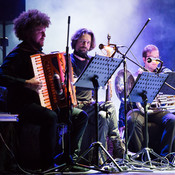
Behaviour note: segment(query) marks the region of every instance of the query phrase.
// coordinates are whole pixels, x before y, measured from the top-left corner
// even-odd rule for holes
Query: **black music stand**
[[[168,79],[167,77],[166,81],[160,90],[160,92],[164,93],[162,94],[175,95],[175,72],[168,72],[165,74],[168,74]]]
[[[98,133],[98,128],[99,124],[98,117],[98,90],[100,86],[103,87],[107,84],[108,81],[116,70],[120,65],[122,61],[122,59],[117,58],[105,57],[107,56],[94,55],[96,56],[92,58],[84,70],[77,80],[74,85],[76,86],[95,90],[96,98],[95,108],[96,116],[96,142],[92,143],[90,147],[81,155],[79,157],[76,162],[77,164],[81,159],[83,157],[91,151],[92,149],[97,148],[96,154],[97,152],[96,161],[96,165],[99,166],[99,162],[98,157],[99,148],[101,148],[105,153],[113,162],[114,164],[118,169],[121,173],[122,170],[112,157],[103,146],[101,142],[99,142]]]
[[[148,146],[149,141],[148,128],[148,120],[147,107],[147,103],[151,103],[159,92],[161,88],[165,82],[168,76],[168,74],[165,74],[161,73],[161,74],[150,72],[143,72],[142,74],[138,75],[136,82],[131,91],[129,95],[129,100],[132,102],[143,102],[144,106],[145,127],[145,148],[144,148],[140,151],[131,157],[131,159],[133,159],[137,158],[141,155],[146,156],[145,159],[150,166],[152,167],[151,156],[150,158],[150,153],[161,160],[163,160],[163,158],[156,153],[151,149]]]

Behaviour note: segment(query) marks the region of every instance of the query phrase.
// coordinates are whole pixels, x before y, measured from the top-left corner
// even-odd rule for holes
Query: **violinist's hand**
[[[28,80],[25,81],[25,85],[26,87],[31,89],[37,92],[42,88],[42,82],[39,82],[36,78],[35,76],[34,78],[32,78]]]

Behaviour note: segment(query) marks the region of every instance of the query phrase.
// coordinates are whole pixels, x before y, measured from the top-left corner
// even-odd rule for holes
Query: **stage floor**
[[[44,175],[63,174],[101,174],[105,175],[106,174],[133,175],[146,175],[144,174],[152,175],[157,174],[164,175],[168,175],[175,174],[175,164],[171,164],[166,158],[159,157],[155,159],[148,159],[151,161],[142,161],[134,159],[126,159],[112,159],[108,162],[104,162],[103,165],[96,166],[98,164],[89,166],[82,164],[78,163],[74,163],[70,165],[65,163],[57,166],[44,172],[32,170],[27,171],[19,167],[18,167],[20,171],[17,173],[12,173],[8,172],[8,175],[23,174],[33,174],[31,175],[40,174]],[[0,174],[1,175],[1,171]]]
[[[169,171],[161,171],[155,170],[151,172],[142,171],[132,172],[117,172],[105,173],[91,170],[90,171],[84,172],[56,172],[44,173],[50,175],[56,174],[55,175],[63,174],[67,175],[65,174],[81,174],[79,175],[88,174],[86,175],[100,174],[105,175],[109,174],[113,175],[111,174],[127,175],[170,175],[175,174],[175,170]]]
[[[22,175],[26,174],[39,175],[37,174],[44,175],[58,175],[62,174],[69,175],[67,174],[74,175],[78,174],[81,175],[85,174],[88,175],[93,175],[98,174],[105,175],[109,174],[113,175],[111,174],[128,175],[170,175],[175,174],[175,167],[174,169],[168,170],[155,170],[157,169],[152,170],[148,169],[150,170],[141,170],[141,169],[136,171],[132,170],[128,170],[128,171],[126,170],[119,172],[120,171],[106,172],[94,170],[89,170],[84,172],[80,172],[76,171],[75,172],[71,171],[65,172],[66,171],[61,172],[57,171],[39,172],[24,172],[12,173],[8,172],[8,175]]]
[[[162,163],[161,165],[157,163],[156,167],[154,163],[150,166],[143,166],[143,164],[138,164],[138,161],[136,166],[135,162],[134,161],[134,163],[129,162],[129,165],[128,163],[120,165],[120,163],[117,163],[117,166],[112,163],[110,163],[110,165],[105,166],[101,168],[98,168],[90,167],[83,172],[74,171],[76,172],[71,171],[72,169],[68,172],[62,171],[64,172],[59,172],[60,168],[57,172],[51,171],[46,172],[43,174],[101,174],[105,175],[109,174],[130,175],[146,175],[144,174],[152,175],[156,174],[169,175],[175,174],[175,166],[170,165]],[[81,167],[80,166],[76,167],[81,169]],[[77,168],[73,169],[76,170],[76,169]]]

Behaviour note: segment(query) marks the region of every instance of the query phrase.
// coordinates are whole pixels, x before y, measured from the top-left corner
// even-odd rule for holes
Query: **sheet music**
[[[175,87],[175,72],[166,72],[168,73],[165,73],[169,75],[167,79],[165,84],[164,84],[160,90],[160,92],[162,92],[164,94],[175,95],[175,89],[174,91]],[[171,86],[174,88],[169,87],[166,83],[167,83]]]
[[[132,102],[143,102],[143,100],[141,96],[141,95],[145,90],[148,99],[148,103],[152,103],[155,97],[158,93],[163,85],[168,76],[168,74],[161,73],[159,74],[151,72],[143,72],[142,74],[138,75],[136,82],[134,86],[131,91],[128,99]]]
[[[96,53],[95,57],[92,58],[82,73],[74,84],[76,86],[85,88],[94,89],[93,82],[92,84],[92,79],[95,75],[98,79],[99,86],[104,87],[113,74],[120,65],[122,61],[122,59],[120,58],[114,58],[98,55]]]

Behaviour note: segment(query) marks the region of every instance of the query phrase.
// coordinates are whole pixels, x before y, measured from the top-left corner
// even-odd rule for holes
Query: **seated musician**
[[[60,116],[60,114],[56,112],[45,107],[41,106],[39,95],[39,91],[42,87],[42,82],[39,82],[34,75],[33,67],[31,61],[31,55],[35,54],[42,53],[42,48],[44,44],[45,34],[46,29],[50,24],[50,18],[46,14],[41,12],[37,10],[29,10],[20,14],[19,17],[14,20],[14,29],[15,33],[19,40],[22,40],[22,42],[8,54],[0,68],[0,85],[7,87],[8,91],[8,98],[7,102],[8,107],[8,111],[15,114],[19,114],[19,123],[21,124],[25,122],[38,125],[40,126],[40,135],[39,135],[41,159],[40,161],[42,170],[46,170],[54,166],[54,156],[56,141],[56,125]],[[71,137],[71,155],[73,156],[73,160],[77,158],[81,142],[81,138],[84,132],[85,128],[87,124],[87,114],[83,111],[79,109],[73,109],[72,116]],[[63,117],[64,115],[64,111],[60,110]]]
[[[116,113],[115,108],[111,101],[106,101],[108,102],[103,102],[99,107],[99,140],[103,145],[105,148],[106,144],[107,136],[109,136],[109,139],[112,141],[113,145],[113,157],[116,158],[123,158],[124,152],[124,145],[123,145],[119,136],[118,126]],[[95,39],[94,35],[92,31],[85,28],[80,28],[82,29],[77,30],[72,37],[72,39],[71,45],[73,50],[74,48],[74,52],[71,55],[72,64],[75,77],[79,77],[83,70],[89,62],[90,58],[87,54],[88,54],[88,52],[95,48]],[[79,108],[82,109],[87,112],[89,118],[87,127],[85,133],[83,137],[82,146],[82,151],[85,151],[95,140],[96,142],[96,127],[95,123],[96,119],[95,108],[94,102],[92,94],[92,90],[87,89],[79,87],[76,87],[76,93],[78,105]]]
[[[161,156],[166,156],[170,153],[174,152],[175,150],[175,115],[171,113],[168,111],[162,111],[160,110],[155,112],[151,113],[148,112],[148,122],[152,122],[158,125],[162,130],[161,134],[161,138],[159,141],[159,149],[158,151]],[[144,145],[145,138],[143,133],[145,124],[144,123],[145,119],[144,118],[144,114],[140,107],[138,108],[134,102],[133,106],[128,104],[128,112],[129,110],[131,111],[127,114],[128,116],[128,132],[130,136],[129,147],[130,151],[137,152],[139,152],[143,147],[144,149],[145,143]],[[159,60],[159,52],[158,48],[154,45],[147,45],[144,49],[142,54],[143,56],[144,66],[148,71],[152,72],[156,72],[159,70],[158,65],[160,62],[155,60],[155,59]],[[121,103],[121,105],[119,111],[119,129],[121,133],[124,128],[124,122],[125,118],[124,111],[124,104]],[[170,72],[169,68],[162,67],[160,71],[161,72]],[[136,73],[137,75],[142,73],[144,71],[139,68],[138,72]],[[149,143],[153,145],[155,143]],[[150,135],[153,133],[149,133]],[[134,109],[134,111],[131,110]],[[149,60],[152,59],[151,61]]]

